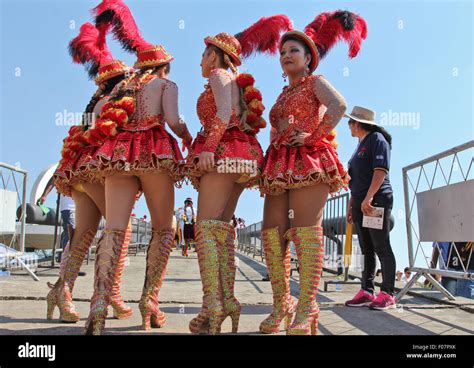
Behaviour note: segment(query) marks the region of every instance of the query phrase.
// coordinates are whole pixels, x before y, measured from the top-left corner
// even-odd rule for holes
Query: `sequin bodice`
[[[205,90],[199,97],[197,103],[197,113],[200,121],[204,128],[204,133],[209,132],[212,127],[212,125],[217,114],[217,108],[212,90],[209,84],[205,85]],[[243,131],[244,128],[236,114],[235,108],[232,108],[230,120],[227,126],[227,130],[228,129],[235,126],[241,127]]]
[[[274,142],[275,145],[285,144],[292,132],[296,129],[302,131],[311,133],[317,128],[320,122],[322,104],[316,95],[313,86],[314,80],[320,76],[312,75],[300,79],[294,86],[285,86],[282,92],[278,97],[276,102],[270,112],[270,123],[277,131]]]

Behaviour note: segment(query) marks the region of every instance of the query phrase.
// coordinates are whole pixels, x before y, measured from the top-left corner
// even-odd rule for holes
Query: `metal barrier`
[[[25,250],[25,239],[26,233],[25,229],[26,223],[26,194],[28,178],[28,171],[4,163],[0,163],[0,177],[2,184],[2,188],[3,192],[7,192],[11,186],[13,184],[16,195],[21,207],[21,214],[19,219],[20,226],[19,233],[17,233],[17,227],[15,226],[14,234],[11,238],[10,247],[14,244],[17,236],[19,236],[19,253],[15,253],[7,256],[16,259],[19,264],[30,274],[33,279],[39,282],[39,279],[23,261],[21,258]],[[17,181],[16,173],[23,176],[21,183],[20,185]],[[7,220],[3,218],[3,213],[1,212],[2,222]],[[16,210],[16,205],[14,207]]]
[[[145,253],[151,237],[152,226],[150,222],[134,217],[130,218],[132,229],[132,233],[128,250],[128,254],[136,256],[140,252]],[[105,227],[105,220],[106,219],[102,218],[97,232],[91,245],[88,252],[87,263],[88,264],[93,250],[95,249]]]
[[[326,202],[322,223],[325,242],[324,271],[336,274],[339,278],[335,280],[326,280],[324,283],[324,291],[327,291],[328,285],[356,284],[360,284],[360,281],[349,281],[349,270],[351,266],[359,269],[362,256],[358,241],[354,241],[351,230],[349,236],[351,237],[347,240],[346,232],[348,232],[348,227],[346,221],[346,215],[350,197],[349,193],[344,194],[332,197]],[[353,260],[357,261],[355,265],[351,264]]]
[[[325,291],[328,284],[352,284],[361,282],[356,282],[348,281],[351,264],[351,260],[355,260],[358,263],[354,267],[360,267],[359,262],[361,258],[361,251],[356,239],[352,245],[352,238],[351,236],[350,247],[344,247],[346,240],[346,213],[350,194],[346,193],[329,199],[326,204],[323,219],[323,227],[325,238],[325,243],[324,270],[340,275],[344,274],[343,280],[331,280],[325,282]],[[261,236],[262,222],[259,222],[242,229],[237,229],[237,249],[242,252],[253,257],[260,257],[263,263],[264,257],[264,253],[262,247]],[[296,255],[292,248],[292,258],[295,265],[294,269],[298,269]]]
[[[474,275],[468,267],[472,257],[472,248],[467,259],[463,262],[458,250],[453,242],[460,241],[468,242],[474,240],[473,227],[473,210],[474,186],[471,169],[473,165],[472,149],[474,145],[474,140],[420,161],[403,168],[403,179],[409,263],[410,270],[417,273],[398,294],[396,299],[400,300],[422,275],[429,280],[433,286],[451,300],[456,298],[436,280],[433,275],[458,279],[474,280]],[[450,242],[448,262],[454,252],[460,262],[461,271],[434,268],[430,261],[426,251],[428,242],[430,255],[434,246],[440,251],[438,242]],[[449,170],[443,170],[443,162],[446,169],[446,161],[449,166]],[[421,255],[425,258],[420,260]]]
[[[263,248],[262,250],[261,234],[262,222],[259,222],[248,226],[244,228],[237,228],[237,237],[238,243],[237,247],[240,251],[252,256],[254,258],[258,255],[263,263],[264,258]]]

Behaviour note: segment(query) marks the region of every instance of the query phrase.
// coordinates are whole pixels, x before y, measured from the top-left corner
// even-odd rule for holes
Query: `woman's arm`
[[[376,168],[374,171],[370,187],[365,198],[361,204],[361,209],[364,214],[369,215],[372,211],[373,207],[371,204],[374,196],[380,188],[384,180],[386,175],[386,171],[382,169]]]
[[[181,120],[179,116],[178,99],[178,86],[174,83],[170,81],[166,81],[164,88],[162,97],[162,101],[163,115],[165,120],[168,124],[173,132],[187,143],[192,139],[185,123]]]
[[[326,106],[327,109],[319,125],[312,134],[304,139],[304,144],[310,145],[315,143],[329,134],[331,130],[335,128],[343,116],[347,108],[346,100],[324,77],[320,76],[315,78],[313,88],[316,96],[322,104]]]
[[[210,152],[214,152],[224,133],[230,120],[232,112],[231,86],[232,79],[228,72],[222,69],[217,69],[212,71],[209,80],[216,104],[217,112],[209,132],[205,143],[203,146],[203,151]]]

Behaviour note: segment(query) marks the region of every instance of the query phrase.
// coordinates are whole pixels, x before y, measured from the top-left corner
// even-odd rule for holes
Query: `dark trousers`
[[[75,227],[74,214],[69,210],[64,210],[62,211],[61,212],[62,222],[62,226],[63,230],[61,236],[61,242],[60,240],[61,249],[65,250],[64,249],[66,245],[70,239],[69,238],[68,225],[73,225],[71,226]]]
[[[382,274],[383,279],[381,289],[380,290],[392,295],[394,291],[396,267],[396,263],[390,242],[390,216],[393,205],[393,198],[392,194],[375,196],[371,206],[378,207],[382,207],[385,209],[384,214],[383,228],[381,230],[362,227],[363,219],[363,214],[361,210],[361,203],[363,199],[358,199],[354,198],[352,210],[353,226],[354,230],[357,234],[363,257],[364,267],[362,273],[362,289],[373,293],[375,289],[374,281],[376,268],[376,255],[378,256],[381,264]]]

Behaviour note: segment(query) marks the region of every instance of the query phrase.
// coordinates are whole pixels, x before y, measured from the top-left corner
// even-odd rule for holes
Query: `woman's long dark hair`
[[[385,128],[382,127],[377,125],[369,124],[358,122],[363,130],[370,132],[378,132],[382,134],[388,143],[390,147],[390,150],[392,147],[392,137]]]
[[[124,74],[117,76],[110,79],[101,84],[95,94],[91,98],[83,114],[83,125],[85,125],[85,130],[89,129],[89,117],[92,113],[98,101],[104,96],[109,94],[115,86],[125,78]]]
[[[150,75],[162,69],[164,69],[167,74],[169,74],[171,69],[171,63],[167,63],[162,65],[139,69],[132,77],[132,81],[146,74]],[[137,86],[130,88],[124,84],[111,99],[113,101],[119,101],[122,97],[127,96],[134,95],[136,91]]]

